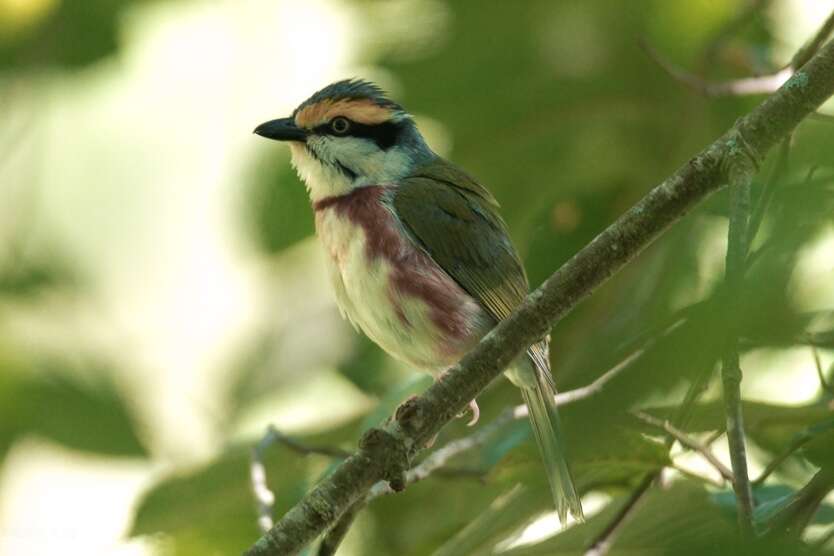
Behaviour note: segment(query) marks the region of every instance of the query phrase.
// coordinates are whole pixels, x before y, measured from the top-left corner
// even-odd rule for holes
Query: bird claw
[[[476,400],[474,399],[469,402],[468,407],[472,414],[472,418],[467,422],[467,426],[470,427],[474,426],[478,421],[480,416],[480,412],[479,407]]]

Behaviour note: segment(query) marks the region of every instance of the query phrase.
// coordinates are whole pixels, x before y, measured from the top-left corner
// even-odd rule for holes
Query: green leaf
[[[264,156],[255,167],[247,200],[247,216],[245,223],[250,226],[251,233],[257,245],[266,253],[273,254],[283,251],[303,239],[312,235],[314,231],[312,212],[307,192],[291,167],[285,153],[279,153],[274,144],[264,146]]]
[[[510,452],[531,438],[532,430],[527,420],[518,419],[511,422],[501,431],[493,435],[491,439],[483,446],[481,454],[481,463],[488,469],[492,468]]]
[[[182,556],[191,556],[240,554],[260,536],[256,523],[257,517],[249,479],[250,451],[241,445],[230,449],[216,460],[200,468],[182,472],[164,479],[146,494],[140,503],[129,536],[164,534],[163,538],[173,545],[172,553]],[[308,487],[308,474],[311,460],[288,450],[275,448],[266,452],[264,459],[268,485],[276,496],[275,515],[282,515],[303,496]]]
[[[764,485],[755,488],[753,494],[757,504],[754,513],[754,522],[759,525],[764,525],[794,499],[797,490],[785,485]],[[825,524],[834,521],[834,507],[830,504],[824,503],[819,506],[810,523]],[[736,498],[734,492],[730,490],[725,490],[715,495],[719,504],[729,510],[730,515],[735,516],[736,506]]]
[[[438,547],[449,541],[481,516],[497,498],[511,490],[517,483],[509,484],[488,478],[484,481],[463,476],[453,478],[437,474],[429,478],[409,486],[404,493],[393,496],[384,496],[373,501],[366,510],[366,516],[369,520],[368,527],[375,534],[363,544],[362,554],[419,555],[429,554]],[[492,525],[498,532],[506,526],[513,530],[516,526],[511,521],[517,520],[522,523],[529,520],[531,516],[548,510],[552,504],[549,492],[540,470],[535,471],[542,479],[537,479],[535,475],[527,475],[524,482],[525,488],[524,494],[507,509],[505,515],[495,515],[496,521]]]
[[[52,66],[76,68],[92,63],[114,52],[118,46],[117,35],[118,16],[124,8],[131,4],[131,0],[85,0],[81,2],[65,1],[46,3],[46,8],[38,18],[15,23],[3,21],[0,27],[0,67],[48,67]]]
[[[79,372],[57,369],[57,364],[49,364],[39,371],[3,369],[0,362],[0,402],[0,453],[17,437],[24,434],[37,434],[74,449],[116,456],[146,457],[147,453],[138,437],[132,415],[122,396],[103,369],[84,374],[86,381],[82,380]]]
[[[493,500],[485,510],[433,553],[432,556],[455,556],[465,554],[475,554],[492,547],[503,538],[520,527],[541,510],[541,494],[536,494],[529,488],[517,484],[509,490]]]
[[[354,353],[345,361],[338,364],[338,371],[359,388],[363,391],[378,396],[383,396],[396,385],[397,381],[401,380],[401,376],[391,371],[387,364],[390,360],[390,356],[363,334],[358,334],[356,340]]]
[[[617,427],[609,433],[606,441],[595,444],[593,453],[582,452],[571,460],[580,490],[609,485],[631,484],[640,479],[648,472],[657,471],[671,463],[667,448],[660,442],[655,441],[634,430],[623,427]]]
[[[669,554],[692,556],[707,554],[741,554],[744,549],[738,542],[734,519],[716,511],[710,496],[700,484],[687,480],[682,480],[661,488],[654,485],[638,504],[630,516],[619,529],[608,556],[654,555]],[[625,497],[612,501],[598,514],[593,516],[584,524],[574,526],[542,542],[518,547],[503,553],[508,556],[580,556],[599,538],[602,532],[612,521],[625,502]],[[778,541],[765,546],[756,546],[756,554],[787,556],[797,554],[798,547],[794,544]]]
[[[834,467],[834,418],[830,418],[813,425],[805,432],[808,442],[803,446],[801,453],[811,462],[820,467]]]
[[[580,493],[595,489],[635,484],[648,472],[657,471],[670,463],[668,451],[663,444],[648,438],[639,432],[625,427],[616,427],[605,434],[605,439],[593,445],[593,450],[580,450],[569,452],[568,457]],[[481,461],[489,471],[489,479],[512,485],[517,481],[544,480],[539,453],[529,432],[529,424],[524,420],[517,420],[505,431],[495,434],[496,438],[485,445]],[[500,460],[495,459],[500,455]]]
[[[79,279],[77,273],[60,257],[52,253],[50,259],[34,260],[26,258],[14,249],[10,260],[4,260],[0,270],[0,297],[7,297],[15,299],[26,299],[31,300],[41,293],[59,288],[66,288],[78,285]]]

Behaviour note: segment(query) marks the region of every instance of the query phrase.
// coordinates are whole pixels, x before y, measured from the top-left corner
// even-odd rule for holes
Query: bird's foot
[[[480,412],[479,407],[476,400],[474,399],[469,402],[468,406],[472,416],[469,422],[467,422],[467,426],[470,427],[474,426],[479,420]],[[462,413],[457,417],[462,417],[466,414]]]
[[[417,408],[415,402],[417,398],[415,395],[412,395],[398,407],[395,412],[395,419],[400,422],[403,423],[414,417]]]

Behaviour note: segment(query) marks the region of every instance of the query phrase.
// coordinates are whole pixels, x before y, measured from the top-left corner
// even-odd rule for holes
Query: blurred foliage
[[[0,463],[15,440],[26,435],[36,435],[77,450],[118,457],[147,457],[147,451],[140,440],[137,425],[122,393],[113,382],[111,370],[91,356],[78,361],[76,357],[64,359],[58,354],[36,354],[7,342],[0,343]],[[60,253],[50,249],[35,257],[15,245],[0,267],[0,306],[7,307],[11,304],[25,304],[37,306],[38,302],[58,292],[78,292],[81,288],[81,281],[77,273]],[[4,328],[3,314],[0,309],[0,336]]]
[[[579,489],[603,501],[588,521],[534,542],[508,546],[551,507],[527,421],[505,424],[480,447],[454,458],[447,470],[409,487],[403,494],[376,499],[362,512],[345,542],[345,554],[414,555],[494,554],[498,545],[510,556],[581,554],[603,531],[645,478],[668,468],[674,459],[659,433],[629,416],[638,407],[664,419],[675,419],[688,386],[701,380],[708,385],[679,427],[698,438],[723,431],[724,416],[713,375],[726,345],[727,329],[741,331],[745,384],[779,383],[781,369],[759,368],[749,363],[775,361],[780,351],[816,348],[828,358],[834,349],[834,313],[830,250],[809,267],[807,254],[834,231],[834,128],[828,121],[808,121],[794,134],[785,171],[775,172],[775,156],[767,160],[754,186],[754,206],[768,187],[773,193],[752,250],[738,311],[728,315],[722,283],[728,197],[721,191],[680,222],[558,325],[553,334],[553,367],[562,392],[588,384],[628,356],[639,355],[596,396],[565,407],[562,414]],[[727,26],[750,2],[673,2],[653,0],[615,4],[601,0],[504,2],[417,2],[422,10],[449,9],[449,32],[423,53],[396,48],[364,53],[361,62],[380,67],[409,111],[443,123],[453,140],[450,158],[476,175],[494,192],[536,286],[628,207],[758,102],[757,98],[702,99],[671,80],[637,48],[640,36],[681,64],[714,79],[770,71],[776,40],[772,20],[755,11],[730,33]],[[427,387],[430,377],[407,377],[369,340],[348,333],[345,349],[327,349],[336,332],[319,323],[318,307],[275,324],[287,307],[277,302],[231,363],[219,433],[224,447],[202,464],[179,467],[153,485],[139,501],[130,535],[159,537],[173,555],[238,554],[259,535],[249,481],[249,451],[238,434],[251,408],[299,388],[322,366],[332,370],[346,385],[373,401],[372,408],[298,437],[299,442],[352,449],[363,431],[385,419],[405,399]],[[83,452],[149,459],[142,431],[110,369],[126,362],[79,366],[75,354],[33,354],[27,342],[0,344],[0,460],[17,440],[31,433]],[[143,1],[43,0],[18,13],[0,1],[0,73],[12,77],[39,70],[75,72],[119,52],[119,20]],[[742,550],[734,534],[735,500],[730,489],[664,472],[623,527],[610,554],[732,554]],[[747,399],[743,408],[751,451],[767,462],[794,446],[799,447],[755,493],[761,522],[793,500],[818,468],[834,469],[833,393],[821,387],[815,399],[802,404]],[[272,288],[285,288],[279,269],[296,263],[314,229],[309,201],[286,156],[275,149],[255,158],[242,175],[243,202],[233,208]],[[12,240],[0,263],[0,338],[20,305],[48,308],[56,291],[91,305],[81,271],[55,250],[21,254]],[[276,516],[285,512],[336,463],[334,459],[274,445],[265,456],[269,485],[277,495]],[[503,380],[480,396],[482,427],[521,399]],[[299,329],[313,331],[322,343],[296,368],[281,357]],[[797,539],[777,536],[756,554],[798,554],[804,547]],[[461,418],[439,433],[435,447],[472,433]],[[385,0],[355,0],[347,4],[360,15],[376,14]],[[834,527],[834,507],[824,503],[812,520],[819,527]],[[304,307],[306,290],[288,292]],[[785,369],[793,378],[811,369]],[[834,541],[819,552],[834,555]],[[831,367],[821,370],[831,384]],[[83,361],[101,361],[86,352]]]
[[[171,543],[170,549],[175,554],[192,554],[221,555],[241,553],[248,545],[247,540],[258,536],[255,508],[252,502],[248,472],[249,450],[241,446],[228,449],[222,457],[208,466],[164,480],[146,497],[136,516],[130,535],[148,535],[164,533]],[[279,494],[276,509],[285,513],[309,486],[309,463],[295,454],[277,450],[264,460],[272,489]]]
[[[314,229],[309,199],[304,188],[299,186],[297,175],[286,158],[274,156],[271,152],[269,157],[265,158],[254,166],[251,179],[252,191],[247,198],[249,202],[244,221],[251,224],[251,233],[259,248],[268,253],[280,252],[312,234]]]
[[[147,454],[137,435],[136,426],[122,397],[104,372],[96,371],[97,380],[91,384],[80,381],[68,374],[47,368],[42,378],[22,378],[12,369],[0,368],[1,382],[0,394],[4,398],[0,408],[0,413],[3,430],[0,434],[0,455],[4,452],[16,437],[26,434],[35,434],[75,449],[115,456],[143,457]]]
[[[0,65],[7,67],[47,67],[52,66],[77,67],[92,63],[115,51],[117,47],[117,16],[132,3],[128,0],[87,0],[80,2],[44,0],[40,2],[32,2],[28,10],[14,10],[12,6],[4,7],[5,25],[0,24]]]

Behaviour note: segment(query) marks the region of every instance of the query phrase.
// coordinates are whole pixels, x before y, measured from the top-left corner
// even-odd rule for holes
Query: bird
[[[433,152],[418,129],[413,116],[373,82],[355,78],[335,82],[319,90],[295,108],[291,116],[267,121],[253,131],[257,135],[289,144],[291,162],[306,187],[314,212],[316,233],[325,252],[326,264],[341,314],[392,357],[436,377],[455,364],[500,321],[507,318],[529,292],[527,276],[493,195],[467,172]],[[556,391],[549,363],[549,336],[535,343],[503,373],[522,392],[560,522],[566,523],[568,513],[581,522],[584,516],[566,455],[565,442],[554,398]],[[473,425],[480,413],[475,399],[470,404]]]

